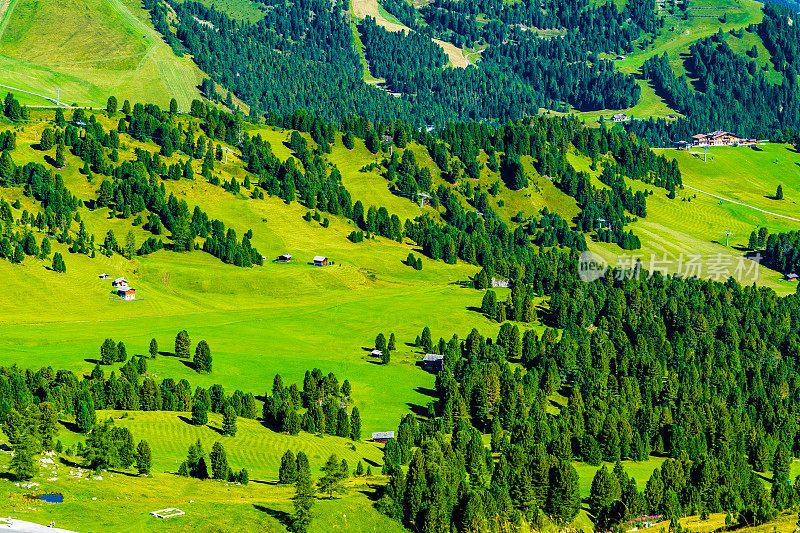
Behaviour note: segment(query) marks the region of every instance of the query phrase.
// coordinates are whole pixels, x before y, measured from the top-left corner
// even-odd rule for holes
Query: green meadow
[[[114,94],[118,98],[152,102],[166,105],[171,97],[175,97],[181,108],[187,111],[192,99],[199,97],[198,85],[203,76],[189,57],[177,58],[149,21],[149,13],[142,8],[139,0],[65,0],[61,2],[45,2],[34,0],[9,0],[9,7],[0,23],[0,79],[3,85],[17,89],[17,97],[23,103],[33,105],[52,105],[51,101],[36,95],[55,98],[57,89],[61,89],[60,102],[82,106],[104,107],[109,95]],[[52,32],[56,26],[60,31]]]

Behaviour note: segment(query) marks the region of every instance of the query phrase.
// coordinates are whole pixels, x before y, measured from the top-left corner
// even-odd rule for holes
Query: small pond
[[[38,495],[38,499],[49,503],[61,503],[65,500],[62,494],[44,494],[39,496]]]

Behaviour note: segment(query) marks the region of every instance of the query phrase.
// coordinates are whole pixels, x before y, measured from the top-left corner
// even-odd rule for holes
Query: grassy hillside
[[[192,99],[198,97],[198,86],[202,75],[189,57],[177,58],[150,24],[149,15],[137,0],[67,0],[60,2],[49,0],[4,0],[8,7],[0,22],[0,72],[3,86],[15,88],[21,102],[33,105],[53,105],[44,97],[55,98],[57,89],[61,89],[61,102],[83,106],[103,107],[109,95],[114,94],[121,100],[152,101],[165,106],[173,96],[182,109],[187,109]]]

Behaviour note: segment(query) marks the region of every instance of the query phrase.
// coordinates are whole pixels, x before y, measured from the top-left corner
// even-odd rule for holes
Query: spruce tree
[[[309,529],[312,517],[311,509],[314,503],[314,490],[309,467],[307,461],[301,463],[300,458],[301,451],[298,454],[298,466],[296,486],[296,492],[293,500],[294,512],[290,519],[291,529],[296,533],[306,533]]]
[[[332,454],[328,459],[325,465],[321,468],[323,475],[318,481],[318,490],[323,493],[327,493],[331,500],[333,497],[333,493],[342,490],[341,483],[344,476],[341,471],[341,464],[336,454]]]
[[[34,457],[37,446],[36,438],[32,435],[26,435],[22,440],[14,449],[14,455],[11,460],[9,467],[16,480],[21,481],[32,479],[38,472],[38,463]]]
[[[383,333],[379,333],[376,338],[375,343],[375,349],[383,352],[386,351],[386,339]]]
[[[196,347],[194,361],[195,370],[200,373],[210,373],[212,369],[212,360],[210,348],[205,340],[201,340]]]
[[[227,405],[223,412],[223,435],[234,437],[237,431],[237,424],[236,420],[237,416],[232,406]]]
[[[159,353],[157,340],[153,337],[150,342],[149,349],[149,353],[151,358],[156,358],[158,354]]]
[[[192,424],[197,426],[204,425],[208,422],[208,415],[207,417],[208,408],[206,404],[201,399],[193,403],[192,410]]]
[[[574,467],[568,462],[562,460],[550,468],[550,481],[546,507],[549,514],[561,523],[570,523],[577,515],[580,509],[581,501],[578,480],[578,475]]]
[[[181,330],[177,335],[175,341],[175,355],[181,358],[190,358],[190,349],[191,341],[188,332],[185,330]]]
[[[76,414],[76,422],[77,428],[79,433],[86,434],[91,430],[92,426],[92,420],[90,412],[88,407],[85,403],[81,403]]]
[[[780,441],[775,452],[772,464],[773,476],[772,482],[775,483],[786,484],[789,477],[789,473],[791,462],[791,456],[786,446]]]
[[[426,353],[432,353],[432,341],[431,334],[430,330],[428,326],[425,326],[422,332],[421,339],[421,346]]]
[[[227,459],[227,455],[223,447],[219,442],[215,442],[209,455],[210,463],[211,461],[212,476],[214,479],[223,480],[227,480],[230,475],[230,468]]]
[[[279,483],[288,485],[293,484],[297,481],[298,473],[296,458],[295,457],[291,450],[287,450],[282,457],[279,472]]]
[[[355,441],[359,441],[361,438],[361,423],[360,412],[357,406],[353,406],[350,418],[350,436],[351,440]]]
[[[100,364],[107,365],[111,364],[117,360],[117,344],[112,340],[114,339],[107,338],[101,346],[100,353]]]
[[[396,338],[394,333],[391,333],[387,345],[387,350],[390,351],[395,351],[396,349]]]
[[[608,511],[614,502],[620,498],[620,487],[617,478],[604,466],[596,471],[592,482],[589,500],[589,512],[598,520],[603,515],[607,515]],[[597,524],[602,526],[606,526],[609,524]]]
[[[152,462],[151,450],[147,441],[143,440],[137,445],[136,458],[136,464],[139,475],[149,475],[150,473]]]
[[[777,188],[775,198],[778,200],[782,200],[784,199],[784,195],[782,185],[779,184]]]

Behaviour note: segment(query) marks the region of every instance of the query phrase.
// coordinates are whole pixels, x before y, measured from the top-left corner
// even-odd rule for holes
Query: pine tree
[[[136,464],[139,475],[149,475],[150,473],[152,461],[151,450],[147,441],[143,440],[137,445],[136,458]]]
[[[752,231],[749,237],[748,245],[748,249],[752,251],[754,251],[758,249],[758,239],[757,235],[755,231]]]
[[[53,147],[54,143],[54,139],[53,130],[50,128],[45,128],[42,133],[41,138],[39,144],[39,148],[44,151],[48,151]]]
[[[383,351],[381,356],[381,360],[383,364],[389,364],[391,357],[391,352],[388,350],[384,350],[386,351]]]
[[[111,116],[117,112],[118,108],[118,102],[115,96],[112,95],[108,97],[107,102],[106,110],[109,116]]]
[[[107,338],[101,346],[100,353],[100,364],[107,365],[111,364],[117,360],[117,344],[112,340],[114,339]]]
[[[363,464],[361,460],[359,460],[356,467],[355,472],[356,477],[360,477],[364,475],[364,469]]]
[[[786,484],[789,477],[789,473],[791,462],[791,456],[786,446],[781,441],[776,448],[772,464],[773,476],[773,483]]]
[[[22,440],[14,449],[14,455],[11,460],[9,467],[15,478],[19,481],[28,480],[34,477],[38,472],[38,463],[34,457],[37,445],[36,438],[32,435],[27,435]]]
[[[295,457],[291,450],[287,450],[282,457],[279,472],[279,484],[294,484],[297,480],[298,474],[296,458]]]
[[[177,335],[175,341],[175,355],[181,358],[190,358],[190,349],[191,341],[188,332],[185,330],[181,330]]]
[[[784,199],[784,195],[782,185],[779,184],[777,188],[775,198],[778,200],[782,200]]]
[[[620,487],[617,478],[604,466],[596,472],[592,482],[589,500],[589,512],[597,519],[606,514],[613,503],[620,498]],[[606,527],[609,524],[601,524]]]
[[[311,509],[314,503],[314,490],[309,467],[307,461],[301,463],[300,458],[301,451],[298,455],[298,466],[296,486],[296,492],[293,499],[294,513],[290,519],[292,531],[296,533],[306,533],[309,529],[312,517]]]
[[[387,350],[390,351],[395,351],[396,349],[396,338],[394,333],[391,333],[387,345]]]
[[[353,406],[350,418],[350,436],[351,440],[355,441],[359,441],[361,438],[361,423],[360,412],[357,406]]]
[[[227,405],[223,412],[223,434],[228,436],[235,437],[237,430],[237,425],[236,420],[237,416],[232,406]]]
[[[331,500],[333,497],[333,493],[342,490],[341,482],[344,476],[341,470],[341,464],[336,454],[332,454],[328,459],[325,465],[321,468],[323,475],[318,481],[318,489],[320,492],[327,493]]]
[[[546,504],[546,508],[550,515],[562,523],[570,523],[579,512],[581,502],[577,472],[571,464],[562,460],[550,469],[550,479],[549,490]]]
[[[195,370],[200,373],[210,373],[212,369],[212,360],[210,348],[205,340],[202,340],[197,344],[194,359]]]
[[[92,421],[91,414],[88,407],[85,403],[81,403],[78,409],[76,416],[76,422],[77,428],[79,433],[86,434],[91,430],[92,425]]]
[[[227,480],[230,475],[230,468],[227,459],[227,455],[223,447],[219,442],[215,442],[209,455],[211,463],[212,477],[219,480]]]
[[[197,426],[204,425],[208,422],[208,418],[207,414],[208,410],[207,406],[201,399],[193,403],[192,410],[192,424]]]
[[[149,345],[149,353],[151,358],[156,358],[157,354],[159,353],[157,340],[154,338],[152,338]]]
[[[383,351],[381,352],[386,351],[386,339],[383,333],[379,333],[376,338],[375,343],[375,349],[378,350]]]
[[[426,353],[432,353],[432,341],[430,329],[426,326],[422,331],[421,340],[421,346]]]

